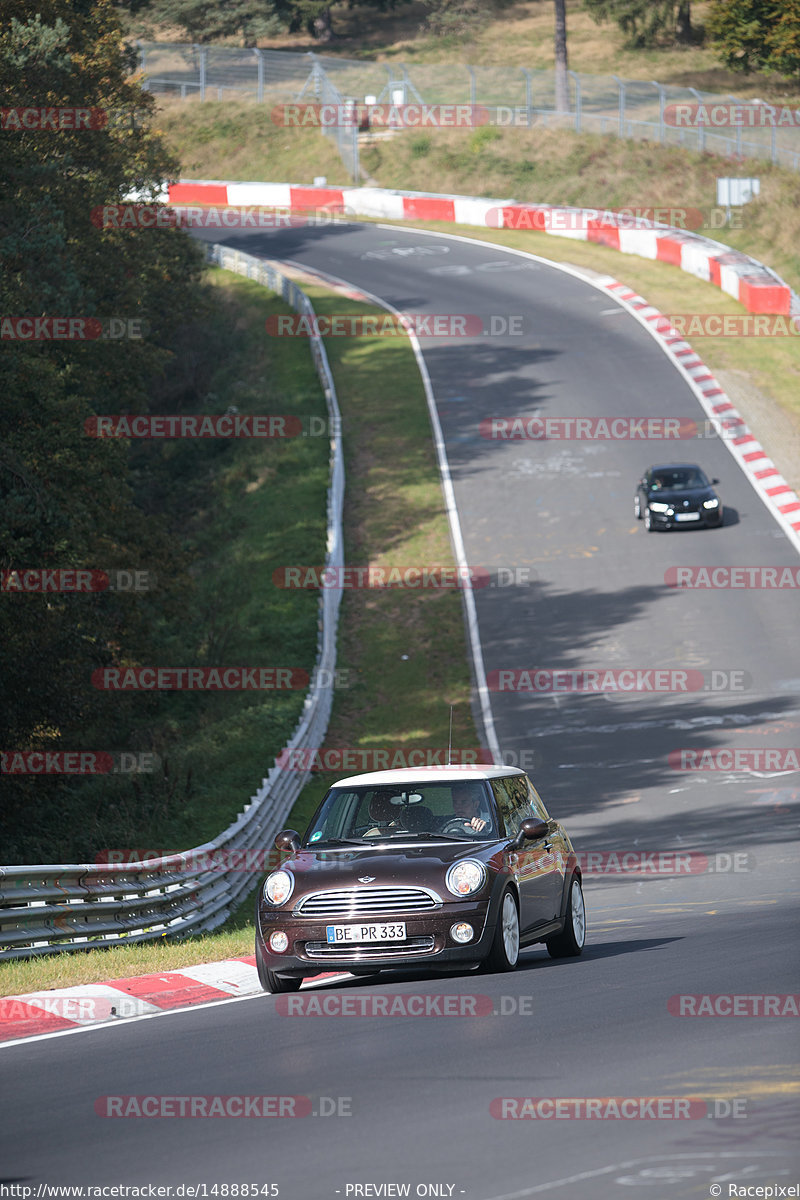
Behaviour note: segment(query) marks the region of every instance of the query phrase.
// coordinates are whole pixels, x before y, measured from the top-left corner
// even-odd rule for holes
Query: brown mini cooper
[[[518,768],[453,766],[376,772],[342,779],[328,791],[302,839],[293,829],[278,834],[274,845],[288,857],[265,881],[257,900],[256,958],[261,984],[269,993],[297,990],[303,978],[331,970],[370,975],[381,969],[449,969],[481,965],[490,972],[514,969],[521,946],[544,942],[552,958],[580,955],[585,940],[585,915],[580,870],[569,838],[562,826],[550,817],[526,774]]]

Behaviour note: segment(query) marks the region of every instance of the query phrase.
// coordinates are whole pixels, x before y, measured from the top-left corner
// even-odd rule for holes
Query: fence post
[[[665,141],[665,122],[664,118],[665,106],[665,87],[656,81],[651,81],[652,85],[658,89],[659,95],[659,142],[663,144]]]
[[[264,68],[263,55],[260,49],[254,47],[253,52],[257,58],[257,103],[263,103],[264,78]]]
[[[581,132],[582,124],[582,95],[579,75],[572,70],[568,70],[568,75],[572,77],[574,81],[576,94],[575,99],[575,132]]]
[[[528,128],[532,125],[532,87],[531,70],[524,68],[520,68],[525,77],[526,114],[526,119]]]
[[[625,82],[615,75],[611,77],[617,82],[618,88],[618,136],[622,139],[625,135],[625,114],[626,92]]]
[[[469,73],[470,77],[470,105],[474,107],[476,103],[476,86],[475,75],[473,67],[469,65],[466,65],[466,69]]]
[[[193,49],[198,58],[200,100],[205,101],[206,73],[206,63],[207,51],[205,47],[195,44]]]
[[[697,129],[697,147],[699,153],[705,151],[705,127],[703,123],[699,123]],[[703,106],[703,100],[699,92],[692,86],[687,89],[692,92],[700,106]]]

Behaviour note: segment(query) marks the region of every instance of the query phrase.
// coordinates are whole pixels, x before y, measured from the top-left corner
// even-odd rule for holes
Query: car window
[[[331,788],[305,832],[304,843],[322,846],[331,839],[371,840],[376,837],[397,838],[410,834],[417,838],[429,837],[436,840],[446,829],[448,838],[463,836],[469,840],[479,834],[484,838],[497,837],[497,824],[489,790],[483,780],[415,784],[411,781],[397,786],[386,784],[377,787]],[[463,813],[481,818],[486,824],[471,832],[458,828],[457,816]],[[457,798],[471,800],[466,809],[456,803]]]
[[[538,816],[529,794],[527,777],[523,775],[505,777],[491,781],[493,790],[503,817],[506,834],[511,837],[517,834],[521,821],[527,818],[534,818]]]
[[[654,472],[651,482],[651,487],[656,489],[671,490],[686,490],[708,486],[708,481],[701,470],[693,468],[684,468],[672,470],[661,470]]]
[[[529,801],[533,810],[534,816],[543,821],[549,821],[550,818],[545,806],[529,778],[526,775],[525,779],[527,787]]]

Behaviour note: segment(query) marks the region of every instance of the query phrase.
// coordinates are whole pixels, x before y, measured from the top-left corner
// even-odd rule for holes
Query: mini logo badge
[[[369,883],[374,882],[376,877],[365,876],[363,877],[359,877],[358,881],[365,884]]]

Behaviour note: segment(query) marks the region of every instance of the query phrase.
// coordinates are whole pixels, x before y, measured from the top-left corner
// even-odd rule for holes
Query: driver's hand
[[[484,819],[474,816],[468,823],[470,827],[476,831],[482,831],[486,827],[487,823]]]

